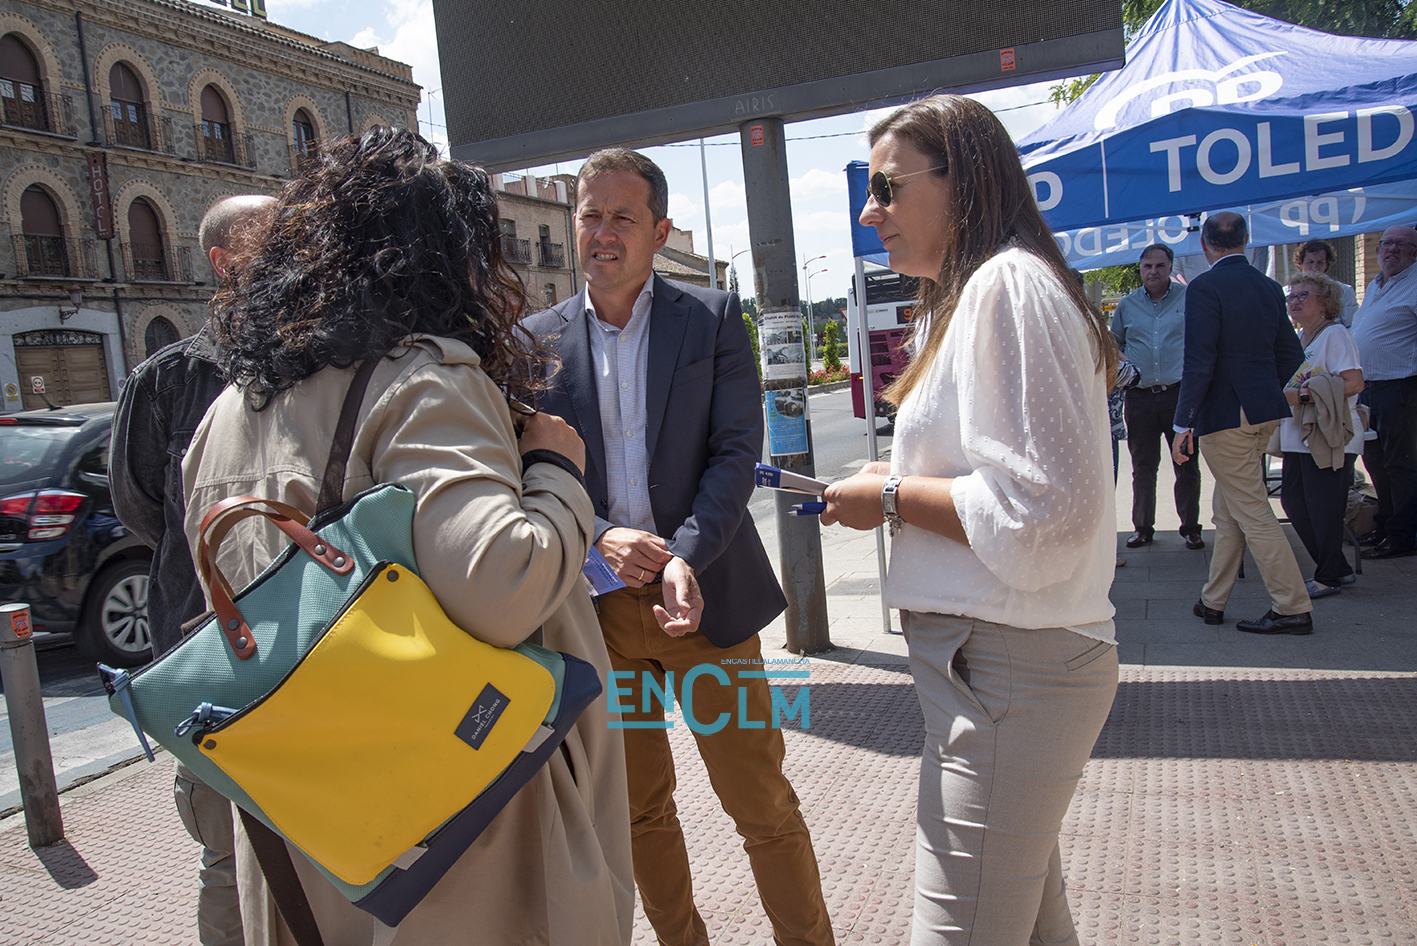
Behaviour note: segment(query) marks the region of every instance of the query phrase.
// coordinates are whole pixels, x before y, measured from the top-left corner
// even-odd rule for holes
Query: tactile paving
[[[1075,923],[1084,944],[1223,944],[1227,946],[1417,946],[1417,678],[1407,674],[1126,666],[1113,708],[1063,826],[1061,847]],[[786,772],[799,793],[821,866],[824,893],[839,943],[898,946],[909,941],[913,894],[914,814],[922,720],[908,672],[866,648],[810,661],[811,727],[786,727]],[[69,844],[36,854],[27,847],[21,818],[0,821],[0,944],[187,944],[193,942],[196,846],[185,836],[172,805],[170,764],[139,764],[97,789],[64,796]],[[693,868],[696,898],[714,944],[764,946],[773,940],[741,842],[713,794],[690,731],[681,722],[669,732],[678,771],[677,800]],[[634,942],[647,946],[656,940],[641,910],[636,911]]]

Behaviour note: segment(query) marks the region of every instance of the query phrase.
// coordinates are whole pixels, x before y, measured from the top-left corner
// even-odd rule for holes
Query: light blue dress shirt
[[[633,305],[631,318],[622,330],[597,318],[588,290],[584,290],[593,376],[595,380],[605,452],[608,509],[606,518],[596,517],[595,540],[614,525],[657,534],[649,497],[645,391],[647,376],[650,311],[653,299],[651,274]]]
[[[1402,379],[1417,375],[1417,264],[1391,277],[1374,279],[1367,287],[1363,303],[1354,317],[1352,336],[1358,345],[1364,379],[1369,382]]]
[[[1185,286],[1172,281],[1161,301],[1153,301],[1144,286],[1130,293],[1121,300],[1112,319],[1111,329],[1119,345],[1140,372],[1139,387],[1148,388],[1157,385],[1171,385],[1180,383],[1183,369],[1185,319],[1184,314]]]

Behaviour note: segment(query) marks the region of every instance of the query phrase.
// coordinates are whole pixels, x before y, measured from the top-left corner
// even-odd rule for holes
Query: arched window
[[[0,110],[3,114],[3,123],[38,130],[50,130],[38,65],[33,53],[14,33],[0,37]]]
[[[236,163],[236,152],[234,146],[228,108],[224,99],[215,86],[209,85],[203,88],[201,95],[202,120],[200,128],[201,136],[201,155],[206,160],[230,163]]]
[[[297,164],[301,161],[315,156],[317,147],[315,125],[309,114],[303,109],[298,109],[294,115],[292,125],[292,142],[293,154]]]
[[[150,320],[145,331],[145,358],[149,358],[168,345],[180,340],[180,334],[173,324],[164,317],[158,316]]]
[[[28,274],[34,276],[65,276],[72,275],[59,212],[52,198],[39,185],[32,185],[21,194],[21,209],[24,251]]]
[[[151,143],[142,87],[132,69],[123,63],[114,63],[109,76],[111,103],[112,143],[149,150]]]
[[[156,213],[145,200],[138,198],[130,204],[127,216],[129,239],[128,247],[133,279],[163,281],[171,278],[167,268],[161,230]]]

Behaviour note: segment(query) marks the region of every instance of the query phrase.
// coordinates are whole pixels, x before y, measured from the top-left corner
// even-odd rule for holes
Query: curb
[[[848,388],[851,383],[850,378],[844,380],[809,386],[808,391],[809,395],[813,394],[828,393]]]

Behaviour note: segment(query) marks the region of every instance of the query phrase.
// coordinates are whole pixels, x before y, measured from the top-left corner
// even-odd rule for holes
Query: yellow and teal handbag
[[[203,522],[197,562],[213,596],[213,613],[177,647],[135,674],[104,669],[112,710],[128,717],[244,812],[297,847],[348,899],[389,926],[397,926],[511,798],[554,753],[580,714],[601,692],[600,676],[588,662],[529,643],[505,650],[477,640],[453,624],[417,573],[411,535],[415,497],[398,484],[379,485],[346,502],[338,502],[363,385],[356,378],[326,474],[321,505],[332,505],[311,519],[284,503],[236,496],[213,507]],[[256,515],[273,523],[293,540],[283,553],[238,594],[215,566],[217,548],[234,523]]]

